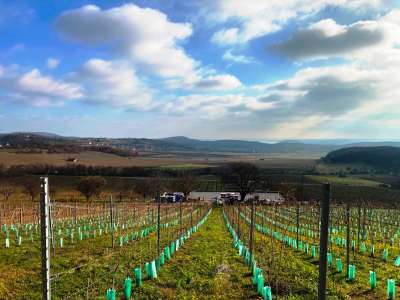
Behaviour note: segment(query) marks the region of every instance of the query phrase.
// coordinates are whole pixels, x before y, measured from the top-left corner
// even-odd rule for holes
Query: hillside
[[[176,144],[178,146],[190,148],[195,151],[227,152],[256,153],[304,153],[317,154],[319,153],[324,154],[338,147],[331,145],[326,145],[306,144],[294,141],[274,143],[274,144],[255,141],[233,140],[201,140],[193,139],[181,136],[169,137],[160,140]]]
[[[356,144],[329,144],[322,141],[318,143],[305,142],[293,140],[288,140],[276,143],[268,143],[256,141],[227,139],[219,140],[202,140],[179,136],[155,139],[143,138],[115,138],[67,137],[61,136],[50,133],[32,132],[20,132],[16,133],[0,134],[0,148],[7,148],[18,149],[21,151],[31,151],[37,149],[46,150],[52,153],[77,153],[83,151],[95,151],[107,153],[111,153],[122,156],[131,156],[131,153],[140,152],[198,152],[207,153],[212,152],[254,154],[254,153],[270,155],[280,154],[289,155],[300,155],[314,158],[318,158],[332,151],[342,148],[352,148],[356,149],[367,148],[372,148],[369,146],[400,146],[399,142],[360,142]]]
[[[390,170],[395,171],[400,170],[400,147],[382,146],[378,146],[376,147],[353,147],[345,148],[333,151],[327,154],[323,159],[324,162],[330,164],[361,164],[368,165],[377,169],[384,170]]]

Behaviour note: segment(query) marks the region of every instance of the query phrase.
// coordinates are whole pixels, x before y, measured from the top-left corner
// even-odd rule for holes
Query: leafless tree
[[[136,181],[133,187],[134,191],[140,195],[141,195],[143,199],[144,201],[147,197],[152,196],[152,187],[151,183],[149,179],[142,179],[137,181]]]
[[[175,180],[171,181],[172,187],[176,192],[179,192],[183,194],[183,198],[186,202],[188,195],[193,191],[199,186],[199,182],[197,176],[188,170],[182,170],[182,171],[178,173],[178,178]]]
[[[103,177],[97,176],[92,176],[90,177],[86,177],[81,179],[76,187],[77,191],[81,192],[85,197],[88,202],[92,196],[99,196],[102,190],[105,186],[106,185],[106,181]]]
[[[14,190],[11,185],[10,185],[6,183],[1,186],[0,187],[0,192],[3,196],[3,198],[4,202],[8,202],[8,201],[13,193],[14,193]]]
[[[40,191],[40,185],[39,181],[35,178],[28,177],[24,179],[23,186],[23,192],[31,198],[31,201],[35,201],[34,200],[38,195]]]
[[[256,189],[260,180],[259,175],[259,171],[257,167],[253,164],[245,162],[234,162],[228,165],[227,173],[224,177],[224,180],[228,183],[234,185],[235,189],[239,191],[241,201],[244,201],[246,196],[250,193],[254,192]]]

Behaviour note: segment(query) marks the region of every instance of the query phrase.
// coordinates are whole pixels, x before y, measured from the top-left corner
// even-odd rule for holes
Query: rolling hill
[[[400,147],[384,146],[377,146],[375,147],[350,147],[337,150],[331,152],[326,155],[323,159],[324,162],[330,164],[362,164],[366,165],[382,170],[390,170],[395,171],[400,170]]]

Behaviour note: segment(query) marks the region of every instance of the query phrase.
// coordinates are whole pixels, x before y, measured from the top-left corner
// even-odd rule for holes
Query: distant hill
[[[160,140],[172,143],[190,148],[195,151],[224,152],[258,153],[322,153],[326,153],[337,148],[337,146],[329,145],[324,145],[306,144],[296,141],[291,141],[275,143],[264,143],[255,141],[233,140],[201,140],[193,139],[182,136],[178,136],[174,137],[168,137]]]
[[[325,155],[330,152],[342,148],[356,147],[357,148],[373,146],[400,146],[400,142],[360,142],[356,144],[351,144],[339,145],[321,141],[321,143],[309,143],[298,140],[288,140],[276,143],[266,143],[257,141],[237,140],[232,139],[210,140],[202,140],[179,136],[156,139],[140,138],[103,138],[81,137],[66,137],[44,132],[18,132],[16,133],[0,134],[0,147],[4,148],[31,149],[43,149],[58,152],[62,151],[71,152],[77,152],[89,149],[93,151],[109,152],[119,152],[119,150],[127,152],[133,151],[148,152],[215,152],[246,153],[250,154],[254,153],[267,154],[286,154],[290,155],[295,154],[305,155],[318,158]]]
[[[395,171],[400,170],[400,147],[384,146],[378,146],[376,147],[354,147],[344,148],[330,152],[323,159],[324,163],[337,164],[363,164],[371,166],[378,169],[387,170],[391,170]]]

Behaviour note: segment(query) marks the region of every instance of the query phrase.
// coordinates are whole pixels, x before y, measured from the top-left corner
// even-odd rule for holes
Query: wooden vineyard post
[[[183,232],[182,216],[182,197],[180,197],[179,212],[179,217],[180,231],[179,235],[181,235]]]
[[[320,300],[326,300],[326,283],[327,261],[327,255],[328,237],[330,206],[331,191],[329,182],[322,185],[323,191],[323,197],[321,203],[321,213],[320,244],[319,272],[318,298]]]
[[[300,217],[300,212],[299,199],[297,199],[296,204],[296,247],[298,247],[299,243],[299,233]]]
[[[241,213],[240,206],[241,208],[240,203],[241,202],[238,202],[237,209],[237,218],[238,222],[237,227],[238,238],[240,239],[241,238],[240,223],[240,211]]]
[[[255,219],[254,221],[255,213],[255,207],[254,198],[252,198],[251,201],[251,221],[250,234],[249,241],[250,259],[251,263],[253,259],[253,255],[254,233],[254,227]]]
[[[347,276],[349,276],[349,272],[350,256],[350,205],[349,201],[347,201],[346,206],[346,246],[346,258]]]
[[[360,230],[361,226],[361,209],[360,204],[358,201],[358,205],[357,209],[358,213],[357,222],[357,248],[359,251],[360,247],[360,238],[361,228]]]
[[[50,218],[49,211],[50,203],[48,183],[48,177],[40,177],[41,184],[40,205],[40,209],[41,241],[41,255],[42,277],[42,298],[45,300],[50,300],[51,298],[50,271],[50,247],[49,243],[50,235]]]
[[[161,199],[160,194],[161,193],[157,192],[157,227],[157,249],[158,257],[160,257],[160,223],[161,215],[160,217],[161,203]]]
[[[112,248],[116,247],[115,246],[114,235],[114,221],[113,204],[113,199],[111,194],[110,196],[110,216],[111,232],[111,236]]]

